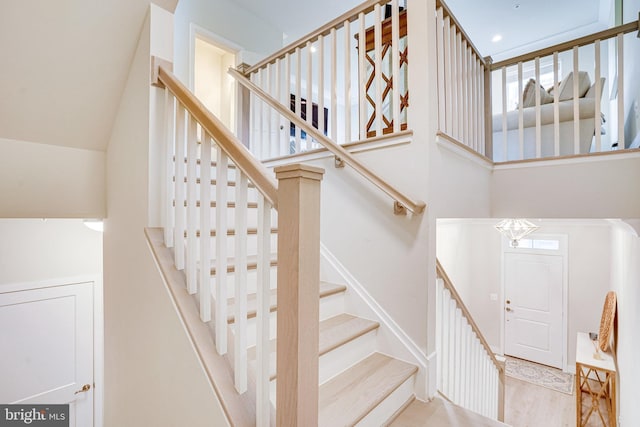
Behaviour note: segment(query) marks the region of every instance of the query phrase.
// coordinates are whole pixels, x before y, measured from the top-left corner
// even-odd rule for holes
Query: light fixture
[[[102,219],[83,219],[83,224],[90,229],[95,231],[102,232],[104,231],[104,223]]]
[[[313,45],[312,44],[310,48],[311,52],[311,53],[315,53],[317,50],[317,48]]]
[[[498,231],[511,240],[513,247],[517,247],[520,239],[540,228],[526,219],[505,219],[498,223],[495,227]]]
[[[501,34],[497,34],[493,36],[491,40],[494,43],[496,43],[502,40],[502,36]]]

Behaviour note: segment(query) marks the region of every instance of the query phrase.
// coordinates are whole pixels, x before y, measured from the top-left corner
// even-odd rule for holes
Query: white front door
[[[69,427],[84,427],[93,425],[93,282],[10,292],[0,293],[0,404],[69,404]]]
[[[562,369],[563,355],[563,256],[506,252],[505,257],[505,354]]]

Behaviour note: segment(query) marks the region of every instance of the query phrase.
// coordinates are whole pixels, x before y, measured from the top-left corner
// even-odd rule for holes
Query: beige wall
[[[147,246],[143,231],[149,220],[149,191],[150,119],[149,115],[150,95],[149,75],[150,33],[150,17],[143,26],[107,151],[108,213],[104,238],[105,370],[105,426],[198,426],[227,425],[217,398],[208,382],[166,291],[160,275]],[[154,13],[163,13],[152,6]]]
[[[86,227],[80,219],[1,219],[0,224],[0,286],[28,282],[35,282],[61,278],[86,277],[100,280],[102,273],[102,234]]]
[[[105,199],[105,152],[4,139],[0,138],[0,199],[0,217],[7,218],[102,218],[106,213]]]
[[[640,218],[640,201],[638,184],[640,180],[640,152],[634,155],[612,156],[599,156],[595,158],[567,160],[553,163],[541,162],[527,165],[497,166],[493,174],[491,202],[493,217],[592,218]]]
[[[640,381],[640,367],[638,363],[638,354],[640,354],[640,338],[638,330],[640,323],[640,239],[637,234],[640,227],[640,220],[635,219],[636,231],[618,221],[614,226],[611,252],[612,264],[612,270],[611,281],[613,290],[617,292],[618,306],[618,329],[617,358],[619,374],[619,405],[620,427],[626,427],[640,425],[640,409],[637,398],[637,385]]]

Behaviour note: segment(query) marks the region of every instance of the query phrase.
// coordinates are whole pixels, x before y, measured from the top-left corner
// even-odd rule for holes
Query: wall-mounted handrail
[[[173,74],[160,65],[158,69],[158,78],[185,108],[216,141],[221,148],[241,171],[249,177],[251,181],[276,209],[278,204],[277,183],[267,168],[254,157],[238,139],[235,135],[228,130],[220,120],[215,117]]]
[[[396,208],[405,208],[415,214],[421,214],[427,205],[422,201],[416,201],[407,196],[388,183],[357,160],[352,154],[321,133],[307,122],[296,115],[286,107],[249,80],[237,70],[230,68],[228,72],[240,83],[285,117],[285,118],[301,128],[314,139],[321,144],[346,164],[350,166],[360,174],[379,188],[393,199],[396,203]]]
[[[443,280],[445,288],[449,290],[452,296],[455,300],[463,315],[467,320],[475,333],[498,371],[502,373],[504,369],[503,364],[498,361],[494,353],[481,332],[468,309],[462,300],[453,283],[442,266],[439,260],[436,260],[436,270],[439,277]]]
[[[591,44],[598,40],[602,41],[616,36],[620,34],[624,34],[635,31],[640,31],[640,20],[632,22],[595,33],[551,46],[511,58],[490,64],[491,71],[507,66],[513,65],[522,62],[533,60],[537,57],[542,57],[551,55],[555,52],[561,52],[575,48]]]
[[[320,36],[325,36],[329,34],[331,30],[341,28],[345,21],[354,22],[360,13],[366,14],[373,10],[377,4],[386,4],[390,0],[369,0],[350,10],[317,29],[311,32],[281,49],[273,54],[254,65],[250,67],[245,71],[247,76],[259,69],[270,63],[274,62],[276,59],[284,57],[287,53],[293,53],[299,47],[304,47],[307,43],[315,40]]]

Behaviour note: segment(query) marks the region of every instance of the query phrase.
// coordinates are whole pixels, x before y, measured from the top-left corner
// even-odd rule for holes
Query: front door
[[[0,287],[0,404],[69,404],[69,427],[84,427],[93,425],[93,283],[89,282],[3,293]]]
[[[563,256],[540,254],[506,252],[505,257],[505,354],[562,369],[563,353]]]

